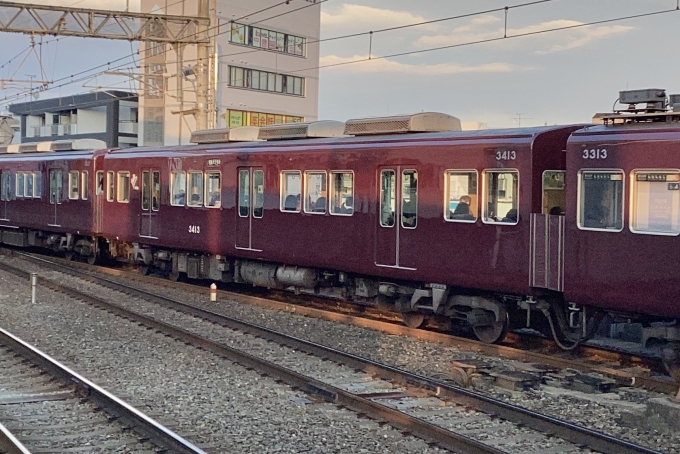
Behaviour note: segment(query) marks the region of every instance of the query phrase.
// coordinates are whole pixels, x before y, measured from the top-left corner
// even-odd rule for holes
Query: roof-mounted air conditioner
[[[259,138],[265,140],[303,139],[308,138],[322,138],[343,137],[345,125],[343,122],[330,120],[323,120],[306,123],[288,123],[271,125],[260,127]]]
[[[194,131],[191,135],[190,142],[198,144],[226,143],[231,142],[250,141],[254,141],[258,140],[258,134],[259,128],[255,126],[242,126],[244,127],[215,129],[202,130]]]
[[[375,117],[359,119],[353,119],[346,122],[345,133],[350,135],[393,134],[398,133],[429,132],[462,131],[461,124],[459,119],[450,115],[436,112],[426,112],[417,114],[383,117]]]
[[[35,151],[42,152],[78,151],[79,150],[98,150],[108,148],[104,141],[96,139],[76,139],[70,140],[65,140],[39,142]]]

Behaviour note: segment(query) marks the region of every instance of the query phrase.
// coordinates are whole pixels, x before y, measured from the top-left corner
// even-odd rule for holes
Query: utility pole
[[[198,18],[208,18],[208,24],[204,22],[198,25],[198,37],[201,41],[198,45],[198,59],[196,71],[197,84],[196,93],[196,130],[207,129],[212,125],[208,124],[210,77],[210,43],[208,37],[210,13],[209,0],[199,0],[198,11]]]

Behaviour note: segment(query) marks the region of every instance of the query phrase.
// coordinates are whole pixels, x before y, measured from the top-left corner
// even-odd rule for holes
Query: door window
[[[264,192],[264,174],[263,170],[255,170],[253,173],[253,194],[254,200],[253,213],[253,217],[258,218],[263,218]]]
[[[393,227],[396,205],[396,183],[395,172],[392,170],[383,170],[381,173],[381,183],[380,206],[380,225],[384,227]]]
[[[239,217],[247,217],[249,213],[250,195],[250,170],[239,170]]]
[[[402,227],[412,229],[417,227],[418,198],[417,175],[417,171],[413,170],[404,170],[402,173],[402,212],[401,221]]]
[[[153,211],[159,211],[160,203],[160,171],[153,171],[152,174],[153,182],[152,180],[151,195],[151,206]]]
[[[545,171],[543,174],[543,195],[542,210],[543,214],[559,215],[563,215],[566,204],[565,183],[565,171]]]

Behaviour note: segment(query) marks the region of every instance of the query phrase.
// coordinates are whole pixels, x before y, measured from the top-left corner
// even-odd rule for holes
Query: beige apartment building
[[[278,123],[315,121],[318,116],[320,11],[321,5],[315,0],[293,0],[280,6],[281,0],[209,0],[211,23],[208,33],[212,36],[209,97],[213,97],[211,117],[215,127],[259,126]],[[181,46],[153,43],[140,43],[140,54],[142,71],[139,104],[140,125],[139,130],[139,145],[171,145],[188,143],[191,133],[196,127],[195,119],[197,80],[195,73],[198,53],[196,44]],[[198,16],[198,0],[141,0],[141,12],[185,16]]]

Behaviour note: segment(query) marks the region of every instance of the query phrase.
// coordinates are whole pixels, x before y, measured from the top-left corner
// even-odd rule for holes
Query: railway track
[[[168,453],[189,454],[206,454],[202,450],[183,439],[123,401],[6,331],[0,329],[0,452],[15,454],[29,454],[33,452],[89,452],[152,453],[161,450]]]
[[[136,320],[148,326],[262,372],[328,401],[344,406],[449,449],[466,452],[548,452],[542,446],[552,446],[552,452],[576,451],[583,445],[597,452],[616,453],[649,453],[658,452],[605,434],[505,403],[458,387],[263,328],[122,284],[90,275],[82,279],[131,296],[135,300],[124,304],[135,309],[121,307],[94,296],[91,292],[100,293],[92,288],[85,293],[44,279],[40,283],[122,316]],[[27,272],[2,264],[3,269],[21,275]],[[159,305],[173,310],[160,310]],[[564,439],[555,445],[555,438]],[[300,360],[300,351],[306,354]]]
[[[560,370],[570,369],[586,374],[594,373],[613,379],[618,386],[640,387],[650,391],[673,395],[678,392],[678,384],[667,375],[660,358],[596,346],[582,345],[574,352],[564,352],[547,339],[509,334],[507,343],[500,345],[488,344],[437,330],[416,329],[403,326],[400,317],[390,317],[379,311],[325,298],[316,298],[305,295],[304,299],[285,293],[278,293],[274,299],[228,291],[218,290],[219,299],[232,301],[326,320],[351,324],[358,327],[371,329],[388,334],[406,336],[492,357],[504,358],[509,360],[540,364]],[[158,285],[159,278],[113,268],[95,267],[82,263],[53,258],[48,261],[41,257],[12,250],[7,251],[38,264],[54,263],[63,266],[62,271],[71,268],[90,273],[96,270],[96,274],[133,280],[150,285]],[[191,284],[162,280],[162,286],[195,292],[197,287]]]

